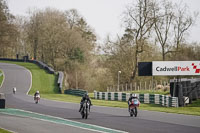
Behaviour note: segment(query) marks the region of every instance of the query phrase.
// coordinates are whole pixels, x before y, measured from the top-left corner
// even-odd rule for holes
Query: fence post
[[[134,84],[130,83],[131,93],[132,91],[132,85]]]
[[[135,81],[135,92],[137,89],[137,83]]]
[[[152,75],[152,89],[154,93],[154,80]]]
[[[149,92],[151,89],[151,79],[149,82]]]
[[[156,87],[158,83],[157,84],[157,79],[155,82],[155,87]]]

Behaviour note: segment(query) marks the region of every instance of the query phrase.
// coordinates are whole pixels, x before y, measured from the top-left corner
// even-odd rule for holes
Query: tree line
[[[200,56],[199,47],[198,43],[187,44],[186,40],[190,29],[194,24],[199,13],[190,14],[186,6],[171,3],[170,1],[164,0],[157,1],[153,0],[140,0],[134,1],[125,8],[122,21],[125,28],[123,36],[118,36],[113,40],[108,36],[102,47],[99,47],[96,41],[97,39],[95,31],[90,27],[84,18],[76,9],[72,9],[64,11],[60,11],[57,9],[47,8],[43,10],[37,10],[29,11],[29,16],[14,16],[9,11],[6,0],[0,0],[0,57],[15,58],[17,54],[21,56],[27,55],[32,59],[43,61],[56,70],[64,71],[65,77],[65,81],[64,82],[65,88],[77,88],[86,89],[90,91],[95,90],[106,90],[107,86],[110,85],[117,84],[118,78],[118,71],[121,71],[120,78],[120,83],[127,83],[142,79],[137,76],[138,62],[141,61],[166,60],[198,60]],[[102,52],[101,53],[97,52],[98,47]]]

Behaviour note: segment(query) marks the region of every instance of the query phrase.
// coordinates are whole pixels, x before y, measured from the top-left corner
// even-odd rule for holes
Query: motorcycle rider
[[[88,94],[86,93],[85,93],[82,98],[80,103],[80,107],[79,112],[80,112],[83,106],[85,100],[89,101],[89,112],[90,110],[90,106],[92,106],[92,104]]]
[[[131,94],[128,101],[128,109],[130,113],[130,107],[132,100],[133,99],[137,99],[139,101],[136,94]]]
[[[38,92],[40,91],[36,91],[34,95],[34,101],[36,97],[36,96],[41,94]]]
[[[17,93],[16,92],[16,87],[13,87],[13,94]]]

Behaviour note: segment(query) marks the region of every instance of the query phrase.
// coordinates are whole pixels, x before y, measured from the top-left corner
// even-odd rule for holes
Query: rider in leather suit
[[[89,101],[89,112],[90,110],[90,106],[92,106],[92,104],[88,94],[87,93],[83,95],[82,99],[81,99],[79,112],[80,112],[83,106],[83,104],[85,100]]]
[[[131,94],[128,101],[128,109],[130,113],[130,105],[132,104],[130,104],[133,98],[134,99],[138,99],[136,95],[137,94]]]

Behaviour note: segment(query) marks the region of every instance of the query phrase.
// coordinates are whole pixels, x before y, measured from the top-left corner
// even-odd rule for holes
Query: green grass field
[[[3,79],[3,73],[0,69],[0,86],[1,86]]]
[[[0,133],[12,133],[8,131],[0,128]]]
[[[6,63],[10,63],[19,65],[24,67],[28,69],[32,74],[32,87],[29,93],[31,95],[32,95],[38,90],[39,90],[41,94],[53,94],[58,93],[58,88],[56,84],[57,80],[58,77],[52,74],[48,74],[47,72],[42,69],[40,69],[37,65],[32,63],[16,62],[5,61],[1,61],[1,62]]]
[[[37,65],[30,63],[12,62],[12,63],[20,65],[25,67],[31,71],[33,78],[32,76],[33,81],[32,88],[29,94],[33,94],[36,90],[39,90],[41,93],[42,98],[43,98],[60,101],[69,102],[80,103],[81,97],[64,94],[58,94],[57,88],[56,84],[57,76],[50,74],[46,73],[44,70],[40,69]],[[162,107],[158,105],[152,104],[141,104],[140,109],[145,110],[158,111],[162,112],[175,113],[191,115],[196,115],[200,116],[200,99],[185,107],[173,108],[175,107]],[[89,94],[92,99],[92,103],[93,105],[102,106],[116,107],[123,108],[127,108],[127,102],[115,101],[98,100],[94,99],[93,93],[91,93]],[[164,94],[164,93],[168,94],[170,92],[165,92],[153,91],[155,92],[144,91],[140,92],[136,91],[135,93],[155,93]],[[9,63],[11,63],[10,62],[6,62]]]

